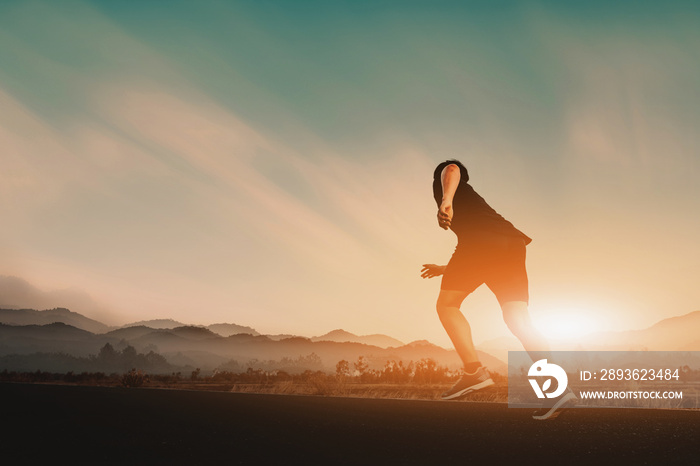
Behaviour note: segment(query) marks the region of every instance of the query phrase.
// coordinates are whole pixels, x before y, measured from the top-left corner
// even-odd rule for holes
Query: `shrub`
[[[149,381],[148,375],[142,372],[135,369],[131,369],[130,371],[124,374],[121,379],[121,384],[125,387],[133,388],[142,386]]]

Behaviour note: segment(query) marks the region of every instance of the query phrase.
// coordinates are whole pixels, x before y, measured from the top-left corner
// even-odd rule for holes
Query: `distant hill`
[[[250,327],[235,324],[227,323],[219,323],[205,326],[210,330],[222,336],[226,337],[237,334],[244,334],[259,335],[259,333],[254,329]]]
[[[155,319],[151,320],[147,320],[130,323],[125,325],[121,326],[121,328],[132,327],[145,326],[154,329],[172,329],[178,327],[187,326],[184,323],[170,319]]]
[[[101,304],[97,302],[86,292],[73,288],[45,291],[41,290],[24,279],[17,277],[0,275],[0,308],[9,309],[43,309],[66,308],[82,314],[88,314],[98,319],[103,320],[111,317],[109,311]]]
[[[148,334],[153,332],[156,329],[142,325],[138,325],[136,326],[119,328],[105,333],[104,336],[117,339],[132,340]]]
[[[62,323],[57,322],[52,324],[40,325],[31,325],[21,326],[0,324],[0,355],[42,353],[65,353],[75,356],[84,357],[98,352],[105,342],[117,343],[112,340],[105,340],[102,336]]]
[[[103,333],[110,330],[110,327],[98,321],[88,318],[80,314],[64,308],[51,309],[39,311],[31,309],[0,309],[0,323],[12,325],[44,325],[59,322],[94,333]]]
[[[362,355],[373,369],[381,369],[388,360],[408,362],[428,358],[452,369],[460,368],[461,363],[454,350],[448,350],[424,341],[398,347],[385,348],[356,342],[311,341],[307,338],[297,337],[275,340],[263,335],[240,334],[224,337],[202,327],[184,326],[173,329],[157,329],[141,326],[118,329],[102,334],[95,334],[64,324],[57,323],[43,326],[18,326],[0,325],[0,355],[61,352],[82,357],[97,354],[106,343],[121,347],[130,345],[140,352],[154,351],[163,356],[173,365],[188,363],[205,371],[212,371],[219,367],[240,367],[244,371],[248,364],[274,366],[274,361],[285,362],[307,358],[322,365],[314,367],[333,372],[338,361],[346,360],[352,363]],[[505,371],[505,364],[484,353],[480,353],[483,362],[493,371]],[[303,369],[303,365],[296,364],[297,369]]]
[[[426,358],[430,358],[453,369],[461,368],[462,363],[455,350],[449,350],[433,344],[426,340],[418,340],[398,348],[391,348],[387,350],[390,354],[395,351],[403,361],[413,360],[415,361]],[[477,350],[477,354],[483,365],[493,372],[498,372],[503,374],[507,374],[507,364],[503,361],[483,351]]]
[[[20,326],[0,324],[0,335],[5,343],[13,337],[29,339],[38,339],[50,341],[62,341],[93,340],[98,336],[86,330],[84,330],[59,322],[43,325],[32,325]]]
[[[404,345],[404,343],[387,335],[377,334],[361,336],[356,335],[341,329],[336,329],[324,335],[316,337],[312,337],[310,341],[323,341],[346,342],[350,342],[361,343],[376,346],[382,348],[399,347]]]
[[[560,351],[573,350],[630,351],[646,350],[651,351],[700,351],[700,311],[695,311],[684,315],[664,319],[645,329],[616,332],[598,332],[579,338],[572,338],[565,340],[550,339],[551,349]],[[483,350],[507,362],[507,351],[524,351],[518,340],[512,336],[507,336],[487,341],[477,345],[478,349]]]
[[[276,341],[293,338],[303,338],[309,340],[311,340],[309,338],[297,336],[298,335],[286,334],[277,334],[273,335],[265,335],[269,338]]]
[[[339,360],[346,360],[351,363],[364,356],[371,369],[381,369],[388,360],[409,362],[429,358],[451,369],[458,369],[462,365],[455,351],[442,348],[427,341],[415,341],[407,344],[385,335],[369,335],[361,336],[339,329],[311,339],[293,335],[261,335],[252,328],[228,323],[220,323],[207,326],[185,325],[170,318],[138,322],[119,328],[112,328],[70,310],[60,308],[41,311],[30,309],[0,309],[0,356],[23,355],[38,353],[62,353],[79,357],[97,354],[106,343],[122,348],[128,344],[144,354],[153,351],[167,357],[170,364],[186,362],[207,372],[222,367],[239,367],[243,370],[255,361],[258,367],[275,365],[273,361],[313,359],[326,370],[332,372]],[[579,340],[552,341],[552,349],[625,350],[700,351],[700,310],[681,316],[665,319],[643,330],[596,333]],[[493,371],[505,373],[508,349],[521,350],[520,344],[512,337],[481,343],[478,353],[483,364]]]
[[[204,339],[219,338],[223,337],[207,328],[194,326],[181,326],[171,330],[171,333],[186,338],[199,340]]]
[[[189,326],[181,322],[170,319],[154,319],[152,320],[148,320],[135,322],[122,326],[122,328],[139,327],[147,327],[153,329],[174,329],[180,327],[184,327],[203,328],[222,336],[226,337],[232,335],[246,333],[246,334],[259,335],[259,333],[254,329],[250,327],[229,323],[219,323],[206,326]]]
[[[684,315],[673,317],[662,320],[646,329],[620,332],[603,332],[590,335],[580,342],[582,346],[588,349],[631,350],[672,351],[700,351],[700,311],[695,311]]]
[[[483,351],[492,355],[499,359],[507,362],[508,358],[508,351],[522,351],[524,350],[520,342],[513,336],[505,336],[483,342],[477,345],[476,344],[477,349]]]

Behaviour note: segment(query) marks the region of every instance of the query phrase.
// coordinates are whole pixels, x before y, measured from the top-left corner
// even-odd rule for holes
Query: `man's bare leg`
[[[437,309],[440,319],[464,365],[465,372],[455,385],[442,394],[441,398],[445,400],[456,399],[478,390],[494,385],[489,373],[481,366],[473,344],[470,326],[460,309],[460,305],[468,293],[460,291],[441,290],[438,298]]]
[[[535,361],[549,356],[550,347],[544,336],[533,326],[530,316],[527,303],[523,301],[510,301],[502,304],[503,317],[506,324],[512,333],[516,336],[530,356]]]
[[[503,316],[506,323],[513,334],[518,338],[529,355],[533,362],[542,359],[550,359],[550,348],[548,343],[544,337],[537,331],[531,321],[528,309],[527,303],[520,301],[510,301],[502,304]],[[532,419],[541,420],[553,419],[560,413],[562,409],[576,403],[576,398],[572,391],[567,388],[567,392],[562,396],[557,399],[545,399],[540,409],[536,410]]]
[[[478,358],[473,343],[470,326],[460,309],[461,304],[466,297],[468,293],[462,291],[446,290],[441,290],[437,302],[437,310],[440,320],[455,348],[465,367],[472,363],[478,362]]]

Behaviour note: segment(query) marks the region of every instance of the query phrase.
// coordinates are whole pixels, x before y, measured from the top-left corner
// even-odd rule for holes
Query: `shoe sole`
[[[440,397],[444,400],[450,400],[464,396],[472,392],[494,385],[494,381],[490,378],[482,382],[466,388],[448,396]]]
[[[550,420],[556,418],[564,410],[569,406],[574,404],[577,399],[575,395],[571,393],[569,393],[556,402],[548,411],[543,414],[539,415],[532,415],[533,419],[538,420]]]

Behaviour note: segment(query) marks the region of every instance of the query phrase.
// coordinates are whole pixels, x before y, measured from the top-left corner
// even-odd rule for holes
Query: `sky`
[[[450,344],[434,310],[440,279],[420,279],[421,263],[447,263],[457,239],[437,226],[430,184],[435,164],[456,157],[468,167],[472,186],[503,216],[532,238],[527,259],[533,320],[544,332],[642,329],[664,318],[700,310],[700,215],[700,136],[700,8],[696,2],[634,2],[330,1],[0,1],[0,275],[21,277],[44,291],[70,289],[87,293],[100,305],[79,311],[112,325],[169,317],[187,324],[238,323],[268,334],[321,335],[338,327],[360,335],[384,333],[406,342],[425,339],[449,348]],[[483,286],[462,305],[477,343],[507,334],[495,297]]]

